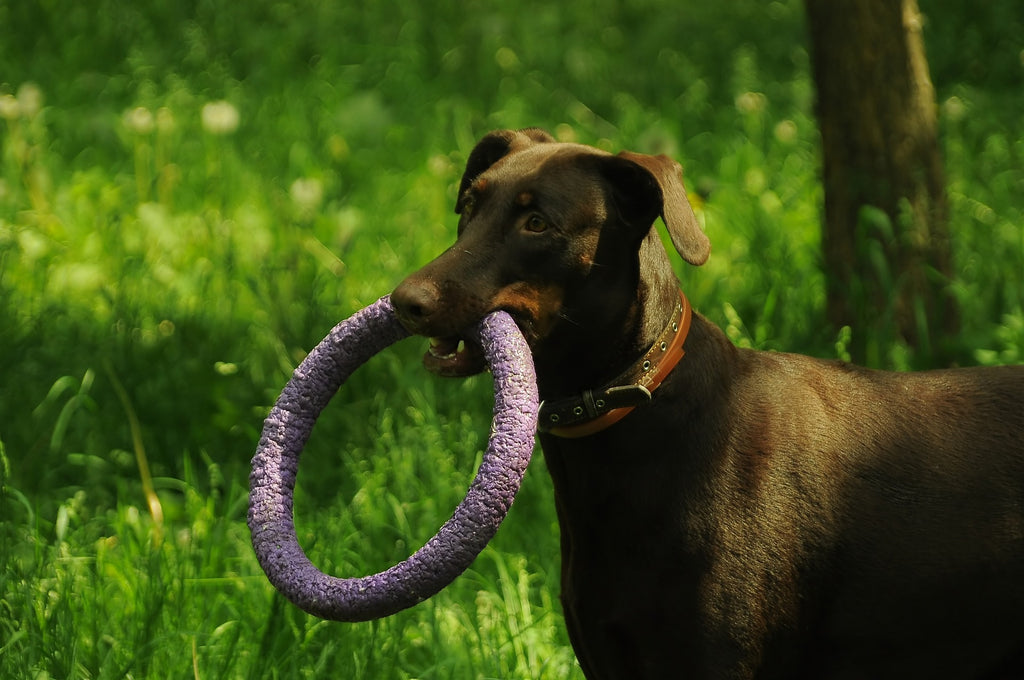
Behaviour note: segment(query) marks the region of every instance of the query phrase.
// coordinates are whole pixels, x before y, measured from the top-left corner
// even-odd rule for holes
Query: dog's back
[[[722,476],[732,488],[722,497],[730,499],[716,517],[744,517],[743,524],[725,519],[718,555],[746,554],[745,565],[736,564],[737,573],[789,569],[793,575],[794,623],[806,639],[804,669],[813,677],[840,677],[856,668],[856,677],[985,677],[1024,649],[1024,367],[978,368],[903,374],[870,370],[793,355],[741,352],[751,367],[733,385],[730,411],[734,421]]]

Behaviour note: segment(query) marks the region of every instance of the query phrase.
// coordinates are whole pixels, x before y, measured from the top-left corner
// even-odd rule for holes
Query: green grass
[[[534,462],[505,526],[468,572],[432,600],[382,621],[352,625],[313,620],[275,594],[254,559],[245,522],[248,466],[264,416],[295,365],[332,325],[383,294],[452,241],[454,193],[466,156],[479,136],[494,127],[543,125],[562,137],[610,148],[669,153],[680,161],[715,250],[706,267],[679,271],[691,300],[742,345],[842,357],[853,330],[824,330],[818,227],[821,199],[813,102],[799,2],[586,4],[400,3],[368,9],[345,3],[136,3],[102,0],[89,6],[62,1],[0,5],[0,678],[579,678],[558,607],[558,540],[549,480],[541,460]],[[305,454],[296,500],[300,540],[320,567],[341,575],[363,575],[403,560],[446,520],[469,484],[486,441],[492,399],[487,377],[451,382],[429,377],[418,363],[423,344],[411,339],[383,353],[355,374],[320,420]],[[962,364],[1024,361],[1024,119],[1019,14],[1010,0],[966,16],[954,0],[922,1],[943,123],[963,328],[955,343]],[[238,113],[237,128],[220,133],[202,123],[204,107],[224,100]],[[903,369],[913,362],[909,350],[881,337],[873,339],[878,364]]]

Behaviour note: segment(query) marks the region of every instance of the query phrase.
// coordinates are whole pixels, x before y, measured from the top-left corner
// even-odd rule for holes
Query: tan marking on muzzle
[[[544,286],[519,281],[503,289],[493,298],[492,309],[505,309],[531,320],[538,336],[546,335],[561,309],[565,292],[558,286],[550,285]]]

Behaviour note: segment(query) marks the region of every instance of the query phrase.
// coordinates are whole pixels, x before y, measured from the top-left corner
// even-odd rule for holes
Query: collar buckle
[[[604,387],[594,390],[586,390],[578,395],[550,402],[541,402],[538,426],[541,431],[565,438],[578,438],[603,430],[626,416],[635,408],[651,401],[653,392],[673,369],[684,354],[683,344],[687,336],[692,316],[692,310],[684,294],[680,291],[680,298],[667,325],[653,345],[637,363]]]
[[[542,402],[540,406],[542,416],[538,423],[541,431],[550,431],[576,425],[583,422],[594,420],[614,410],[624,408],[634,408],[651,400],[652,396],[650,390],[640,385],[623,385],[597,390],[586,390],[578,396],[552,402]]]

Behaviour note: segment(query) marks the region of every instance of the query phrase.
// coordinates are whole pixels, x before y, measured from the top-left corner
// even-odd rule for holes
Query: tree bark
[[[882,346],[901,339],[914,349],[917,365],[935,362],[940,347],[958,330],[958,312],[947,287],[952,271],[944,171],[938,142],[935,98],[926,60],[917,0],[805,0],[810,32],[813,75],[817,91],[816,109],[822,140],[825,197],[823,243],[827,288],[827,316],[835,328],[847,325],[853,328],[851,351],[856,362],[885,363]]]

